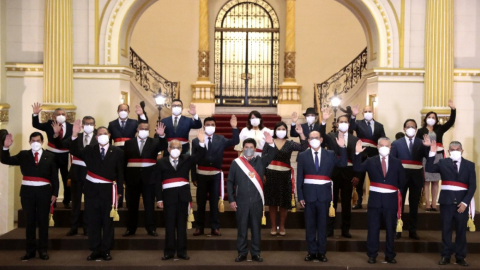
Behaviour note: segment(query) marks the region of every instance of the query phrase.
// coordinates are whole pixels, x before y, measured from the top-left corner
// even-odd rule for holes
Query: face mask
[[[211,135],[215,132],[215,126],[206,126],[205,129],[205,133],[210,136]]]
[[[180,156],[181,152],[179,149],[173,149],[170,151],[170,155],[174,158],[178,158]]]
[[[40,150],[42,146],[42,144],[38,142],[34,142],[30,144],[32,145],[31,146],[32,150],[36,152]]]
[[[109,143],[109,139],[108,135],[102,135],[98,136],[97,140],[100,145],[105,145]]]
[[[309,141],[311,148],[316,148],[320,147],[321,142],[319,141],[321,140],[314,139],[312,140],[310,140],[310,143]]]
[[[128,117],[128,112],[126,111],[120,111],[118,114],[121,119],[124,119]]]
[[[415,136],[416,130],[413,128],[408,128],[406,131],[406,135],[409,137],[411,137]]]
[[[250,121],[251,125],[255,127],[259,126],[260,122],[260,119],[258,118],[253,118],[255,119],[250,119]]]
[[[138,136],[142,139],[144,139],[148,137],[149,135],[149,131],[147,130],[141,130],[138,132]]]
[[[61,115],[60,115],[56,117],[56,121],[60,124],[63,124],[65,122],[66,118],[65,116]]]
[[[341,132],[345,132],[348,131],[349,127],[349,124],[347,123],[339,123],[339,129]]]
[[[177,116],[181,114],[182,110],[182,108],[180,107],[173,107],[172,110],[172,114],[176,115]]]
[[[308,116],[307,115],[306,120],[308,124],[308,125],[312,125],[313,124],[315,120],[315,116]]]
[[[450,153],[450,158],[455,161],[460,161],[462,156],[462,153],[459,151],[452,151],[448,152]]]
[[[388,156],[390,152],[390,148],[388,147],[382,146],[384,147],[380,147],[379,150],[380,155],[384,157]]]
[[[364,113],[364,119],[368,121],[371,121],[373,118],[373,113]]]
[[[90,125],[85,125],[83,128],[84,132],[88,134],[91,134],[94,130],[94,126]]]
[[[276,133],[277,138],[282,139],[286,137],[286,130],[277,130]]]
[[[427,124],[427,125],[431,126],[435,125],[436,121],[435,119],[431,118],[427,118],[426,122]]]
[[[253,156],[255,152],[256,151],[252,148],[247,148],[243,150],[243,152],[244,156],[249,157]]]

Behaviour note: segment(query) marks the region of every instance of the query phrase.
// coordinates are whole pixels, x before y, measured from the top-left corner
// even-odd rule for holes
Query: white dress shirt
[[[407,145],[408,149],[411,150],[410,147],[410,139],[412,140],[412,148],[415,141],[415,137],[411,138],[408,137],[408,136],[403,137],[405,138]]]
[[[316,151],[312,148],[311,147],[312,156],[314,164],[315,164],[315,152],[319,152],[316,154],[318,155],[319,165],[320,167],[321,159],[321,148],[318,149],[318,151]]]
[[[36,151],[38,152],[38,161],[39,163],[43,152],[43,150],[41,147],[40,150]],[[35,151],[33,150],[32,149],[32,153],[35,158]]]

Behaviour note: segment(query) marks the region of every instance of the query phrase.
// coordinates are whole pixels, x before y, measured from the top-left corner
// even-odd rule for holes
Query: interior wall
[[[458,1],[455,1],[454,12],[454,60],[455,68],[478,68],[480,59],[480,35],[478,35],[480,28],[480,3],[475,0],[462,0]]]

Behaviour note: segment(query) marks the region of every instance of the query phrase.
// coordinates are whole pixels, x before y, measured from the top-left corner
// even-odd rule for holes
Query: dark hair
[[[414,122],[416,127],[418,128],[418,126],[415,120],[413,119],[407,119],[404,123],[403,127],[405,128],[407,123],[411,121]]]
[[[258,111],[254,110],[249,113],[247,121],[247,127],[250,131],[253,127],[250,122],[252,115],[256,116],[255,117],[260,119],[260,123],[258,127],[261,131],[264,127],[263,123],[263,119],[261,115]]]
[[[204,126],[207,121],[213,121],[216,125],[216,121],[214,117],[206,117],[204,120]]]
[[[252,138],[248,138],[244,140],[242,146],[243,147],[246,145],[244,144],[251,143],[255,146],[253,147],[256,148],[256,140]]]
[[[128,110],[130,110],[130,108],[128,104],[119,104],[117,108],[117,113],[118,111],[120,107],[120,106],[125,105],[127,106]]]
[[[346,117],[345,118],[347,119],[347,123],[349,123],[349,121],[350,117],[347,115],[342,115],[337,118],[337,122],[339,122],[340,118]]]
[[[99,126],[101,127],[98,127],[96,131],[97,131],[97,134],[99,130],[102,129],[106,129],[108,134],[109,134],[108,128],[104,126]]]
[[[84,116],[82,120],[82,125],[86,124],[85,123],[85,120],[93,120],[95,125],[95,118],[91,116]]]
[[[276,133],[277,128],[281,126],[285,127],[285,129],[287,132],[288,134],[288,128],[286,124],[282,121],[278,122],[277,122],[274,128],[274,133],[272,137],[275,138],[277,138]],[[288,139],[288,135],[286,135],[284,139]]]
[[[173,99],[171,103],[172,104],[175,102],[180,102],[182,105],[183,107],[183,102],[179,99]]]
[[[402,138],[406,136],[405,135],[404,132],[398,132],[397,134],[396,132],[395,139],[397,140]]]
[[[34,136],[35,137],[40,136],[42,142],[44,141],[44,137],[43,137],[42,133],[38,132],[34,132],[30,135],[29,140],[30,142]]]
[[[429,115],[434,114],[436,122],[433,127],[435,127],[439,125],[438,116],[436,112],[432,111],[428,112],[425,116],[425,117],[423,121],[423,125],[421,126],[426,127],[427,125],[426,121]]]

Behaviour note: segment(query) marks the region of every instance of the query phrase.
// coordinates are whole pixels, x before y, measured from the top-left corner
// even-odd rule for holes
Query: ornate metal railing
[[[315,108],[317,112],[324,108],[330,107],[330,100],[335,96],[340,96],[343,94],[347,93],[361,80],[363,71],[367,70],[366,69],[367,61],[367,48],[365,48],[358,56],[343,68],[325,81],[323,83],[315,84],[314,98],[315,102]]]
[[[130,47],[130,67],[135,70],[135,80],[143,87],[145,91],[151,92],[154,96],[160,94],[166,97],[164,107],[171,108],[171,104],[173,99],[179,98],[180,88],[180,82],[173,82],[168,80],[162,76],[158,73],[152,68]]]

